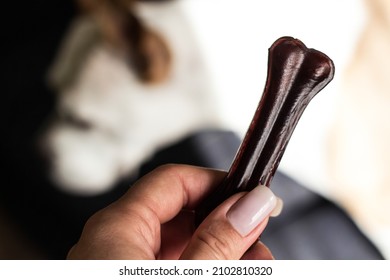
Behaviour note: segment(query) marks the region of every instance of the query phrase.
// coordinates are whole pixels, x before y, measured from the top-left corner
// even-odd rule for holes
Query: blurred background
[[[3,82],[6,86],[1,117],[4,130],[1,144],[4,180],[0,194],[0,259],[29,259],[64,258],[68,248],[77,240],[84,222],[94,212],[119,197],[137,177],[165,162],[181,162],[227,169],[248,126],[262,94],[266,77],[268,48],[280,36],[291,36],[302,40],[308,47],[318,49],[332,58],[336,67],[335,78],[309,105],[295,131],[281,163],[275,185],[276,190],[290,182],[331,204],[326,207],[335,207],[358,234],[362,251],[370,252],[360,258],[390,258],[390,222],[388,217],[390,194],[387,166],[390,161],[388,142],[390,131],[387,108],[390,104],[390,97],[387,93],[386,63],[390,52],[389,22],[390,6],[386,1],[347,0],[343,1],[276,0],[272,1],[240,0],[201,0],[131,1],[130,26],[142,25],[143,30],[158,34],[167,45],[170,55],[157,53],[156,82],[133,74],[138,60],[125,52],[140,48],[139,55],[146,55],[139,46],[127,46],[115,31],[117,27],[107,11],[108,1],[48,1],[40,0],[21,5],[7,4],[7,11],[14,16],[12,22],[3,22],[5,51],[3,55]],[[294,254],[290,252],[282,258],[353,258],[353,255],[322,254]],[[343,227],[330,219],[324,227],[341,236]],[[171,70],[167,76],[161,75],[159,63],[165,59]],[[324,220],[318,219],[311,224],[323,223],[327,215]],[[302,225],[299,230],[309,233]],[[312,199],[302,194],[301,199]]]

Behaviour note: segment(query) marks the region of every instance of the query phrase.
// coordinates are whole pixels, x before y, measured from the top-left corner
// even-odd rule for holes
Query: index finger
[[[186,165],[176,165],[173,164],[161,166],[143,177],[133,185],[130,189],[117,203],[122,207],[129,208],[133,211],[142,211],[142,209],[147,209],[153,212],[159,220],[161,224],[170,220],[178,214],[183,209],[188,209],[193,210],[206,195],[221,182],[226,175],[226,172],[222,171],[192,166]]]

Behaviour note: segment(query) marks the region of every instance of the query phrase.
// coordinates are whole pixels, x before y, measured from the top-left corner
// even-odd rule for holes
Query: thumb
[[[181,256],[182,259],[240,259],[244,254],[258,238],[266,226],[269,217],[274,210],[280,210],[281,200],[273,194],[271,190],[264,186],[260,186],[247,193],[240,193],[233,196],[228,199],[214,210],[202,223],[195,232],[189,244]]]

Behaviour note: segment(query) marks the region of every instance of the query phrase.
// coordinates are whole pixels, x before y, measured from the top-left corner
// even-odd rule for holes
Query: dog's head
[[[136,169],[135,163],[139,163],[146,156],[141,144],[138,151],[133,149],[130,156],[126,155],[126,147],[118,148],[126,142],[126,138],[133,137],[126,133],[126,128],[135,127],[132,121],[147,118],[142,111],[142,102],[133,97],[148,94],[149,87],[164,82],[170,74],[171,64],[171,52],[165,40],[155,31],[145,26],[135,12],[135,0],[79,0],[81,11],[70,30],[56,61],[50,72],[49,81],[53,89],[57,94],[57,104],[52,117],[40,140],[40,144],[48,162],[49,173],[57,185],[71,192],[90,194],[102,192],[124,173]],[[128,91],[137,92],[129,97]]]

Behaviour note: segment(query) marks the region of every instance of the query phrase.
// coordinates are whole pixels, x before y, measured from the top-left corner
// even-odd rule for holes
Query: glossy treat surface
[[[316,50],[307,48],[300,40],[289,37],[281,37],[269,49],[267,80],[263,94],[247,132],[228,173],[226,177],[216,190],[207,197],[197,210],[197,225],[201,222],[213,209],[230,196],[238,192],[251,190],[260,184],[269,186],[285,150],[287,144],[304,110],[312,98],[332,80],[334,73],[334,66],[332,60],[324,54]]]

